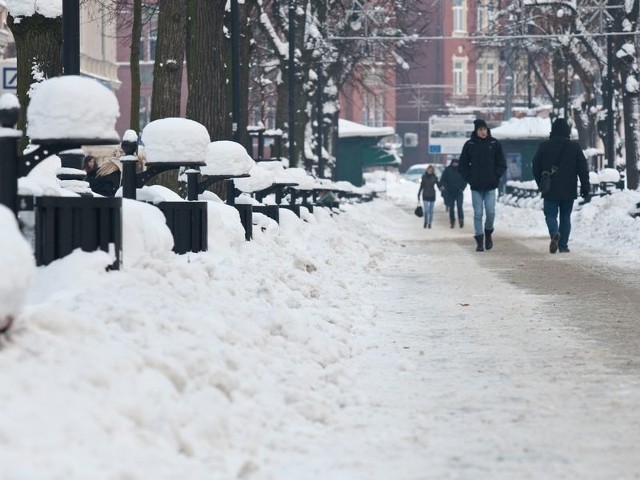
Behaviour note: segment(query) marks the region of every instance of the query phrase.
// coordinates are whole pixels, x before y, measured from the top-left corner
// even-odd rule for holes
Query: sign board
[[[17,85],[17,73],[16,58],[9,58],[0,60],[0,65],[2,76],[2,83],[0,89],[0,93],[16,93]]]
[[[456,116],[430,116],[429,121],[428,154],[460,154],[464,143],[469,139],[474,127],[473,124],[475,117],[466,115],[460,115]]]

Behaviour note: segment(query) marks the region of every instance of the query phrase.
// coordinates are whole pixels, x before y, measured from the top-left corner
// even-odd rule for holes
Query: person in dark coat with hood
[[[447,195],[450,221],[450,227],[454,229],[455,223],[455,214],[457,209],[459,225],[463,229],[464,223],[463,200],[464,192],[468,184],[459,173],[459,158],[453,158],[448,166],[444,170],[440,180],[440,184],[442,188]]]
[[[421,183],[418,192],[418,200],[422,199],[423,203],[424,219],[424,228],[431,228],[432,226],[434,206],[436,198],[436,188],[440,188],[440,183],[435,173],[435,168],[430,164],[421,178]]]
[[[587,163],[582,149],[578,143],[570,140],[571,128],[564,118],[558,118],[553,122],[549,139],[540,145],[532,161],[533,177],[540,188],[543,172],[551,172],[551,186],[548,192],[543,193],[543,209],[548,230],[551,239],[549,249],[550,253],[560,252],[565,253],[569,252],[568,243],[571,230],[571,214],[577,194],[577,179],[580,178],[580,191],[582,196],[586,198],[590,195],[589,173]]]
[[[468,183],[471,189],[474,218],[474,237],[476,241],[476,251],[490,250],[493,246],[492,235],[494,231],[494,226],[496,199],[496,190],[499,184],[500,178],[506,170],[506,160],[500,142],[492,136],[485,121],[477,118],[474,122],[474,129],[469,140],[465,142],[459,161],[459,171],[461,175]],[[486,214],[483,226],[483,216]]]

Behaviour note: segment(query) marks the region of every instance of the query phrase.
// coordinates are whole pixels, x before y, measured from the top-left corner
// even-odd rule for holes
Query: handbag
[[[423,217],[424,213],[423,211],[423,207],[420,205],[419,205],[415,208],[414,212],[417,217]]]
[[[545,170],[541,172],[541,178],[539,186],[540,191],[543,195],[547,194],[551,190],[552,180],[552,176],[556,173],[558,169],[558,165],[567,144],[565,143],[556,159],[553,164],[550,171]]]

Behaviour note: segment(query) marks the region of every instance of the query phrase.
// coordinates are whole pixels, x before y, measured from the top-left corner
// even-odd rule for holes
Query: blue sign
[[[428,148],[429,153],[437,154],[441,153],[441,145],[429,145],[429,150]]]
[[[2,70],[3,75],[2,76],[2,84],[3,90],[17,90],[17,67],[3,67]]]

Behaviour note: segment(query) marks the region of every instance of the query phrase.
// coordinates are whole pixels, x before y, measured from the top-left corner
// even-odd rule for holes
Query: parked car
[[[431,165],[434,167],[434,172],[438,178],[441,178],[442,174],[444,170],[445,166],[440,164],[415,164],[410,167],[402,176],[407,180],[413,182],[420,182],[422,176],[425,172],[428,166]]]

